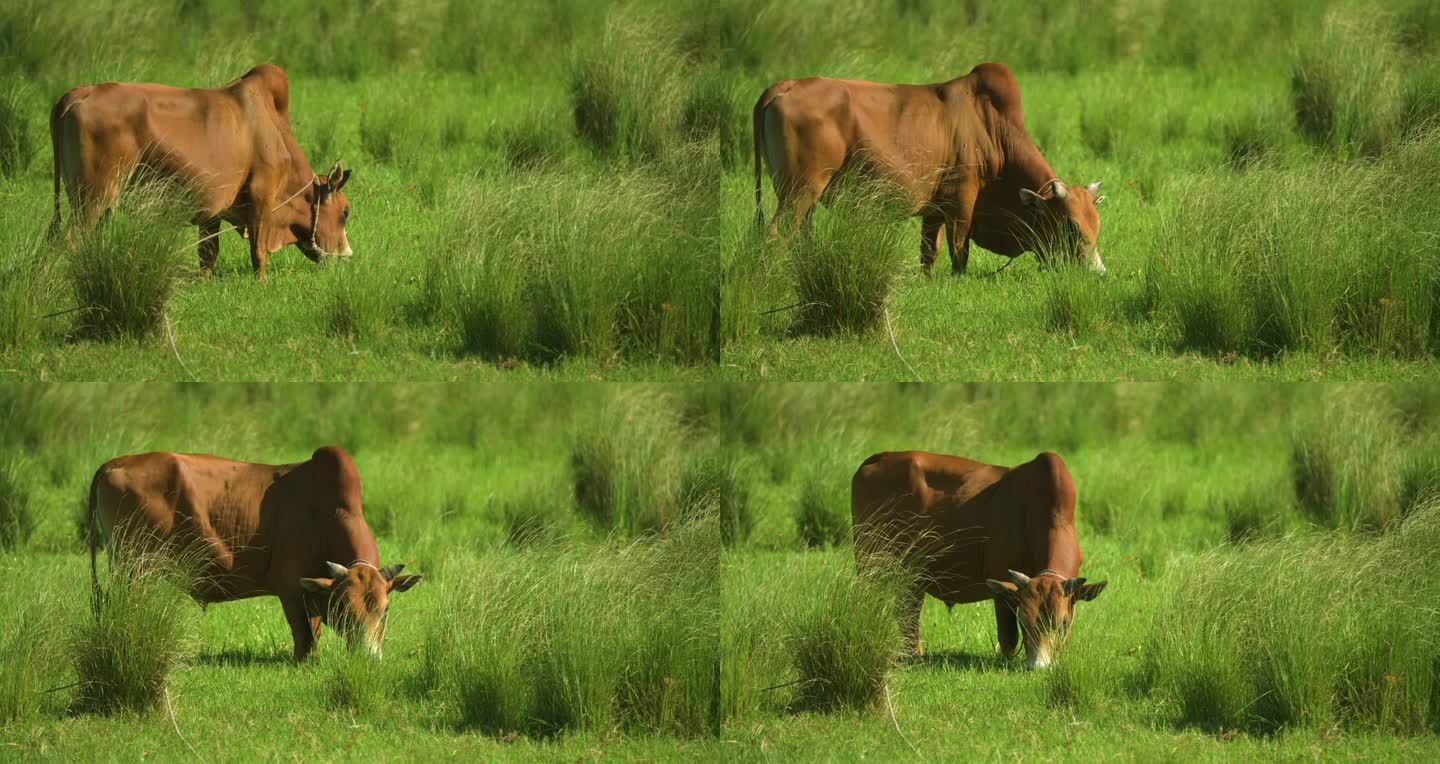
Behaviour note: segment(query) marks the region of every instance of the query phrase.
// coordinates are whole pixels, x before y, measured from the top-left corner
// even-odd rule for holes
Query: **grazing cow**
[[[824,200],[834,178],[859,166],[902,192],[912,214],[922,217],[921,266],[928,275],[944,227],[954,273],[966,271],[970,242],[1012,259],[1028,250],[1064,252],[1099,274],[1106,272],[1098,250],[1100,182],[1074,186],[1063,183],[1033,144],[1024,127],[1019,88],[1013,75],[1005,65],[985,62],[961,78],[930,85],[902,85],[822,78],[780,81],[765,90],[753,110],[756,218],[763,225],[761,176],[763,155],[779,202],[770,233],[785,225],[787,235],[804,226],[816,202]]]
[[[864,567],[869,552],[917,555],[922,567],[922,584],[910,592],[901,610],[901,624],[910,650],[919,652],[919,615],[926,593],[949,605],[994,599],[1000,652],[1013,657],[1019,638],[1023,634],[1027,669],[1048,667],[1067,641],[1075,602],[1095,599],[1107,582],[1088,583],[1078,575],[1083,558],[1074,527],[1075,486],[1060,456],[1046,451],[1023,465],[1007,468],[941,454],[913,451],[876,454],[865,460],[852,478],[852,514],[858,562]]]
[[[385,631],[391,592],[405,591],[420,581],[421,575],[400,575],[403,565],[381,567],[377,544],[362,514],[359,473],[351,457],[340,448],[329,446],[316,450],[307,462],[282,465],[255,464],[212,456],[158,452],[117,457],[102,465],[93,478],[89,508],[89,541],[93,584],[98,587],[95,558],[99,538],[109,539],[118,529],[175,549],[195,549],[204,555],[204,565],[190,593],[201,605],[264,595],[279,597],[292,633],[296,660],[312,654],[323,622],[332,624],[353,648],[362,646],[379,656]]]
[[[345,230],[350,209],[342,190],[351,174],[338,163],[324,177],[316,175],[292,134],[288,112],[289,86],[284,70],[269,64],[255,67],[239,79],[217,89],[179,88],[153,84],[109,83],[77,87],[60,98],[51,111],[50,122],[54,159],[52,236],[59,231],[61,220],[60,190],[62,179],[72,208],[72,223],[88,230],[113,205],[126,181],[140,168],[149,176],[176,181],[193,196],[197,207],[193,218],[200,231],[199,257],[202,270],[211,271],[217,257],[221,221],[230,222],[248,239],[253,270],[262,280],[269,254],[293,243],[314,262],[328,255],[348,257],[352,254]]]

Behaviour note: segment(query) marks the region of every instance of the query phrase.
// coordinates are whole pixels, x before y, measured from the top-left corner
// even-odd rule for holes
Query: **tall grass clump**
[[[58,710],[63,694],[49,691],[68,683],[64,678],[68,667],[64,653],[63,625],[69,615],[64,604],[71,599],[56,588],[48,578],[34,577],[22,586],[10,586],[0,593],[0,607],[7,616],[0,625],[0,664],[6,668],[0,674],[0,728],[19,722],[30,720],[49,710]],[[11,568],[8,575],[18,575],[18,569]]]
[[[44,309],[54,295],[59,270],[49,249],[41,239],[11,241],[12,257],[0,263],[0,350],[27,347],[41,336],[43,328],[42,315],[49,311]]]
[[[1336,401],[1327,405],[1328,417],[1300,428],[1291,437],[1290,470],[1296,503],[1307,519],[1324,527],[1352,530],[1382,531],[1398,519],[1408,507],[1402,506],[1402,481],[1406,468],[1407,448],[1397,433],[1398,425],[1383,407],[1347,401]]]
[[[495,139],[511,168],[518,171],[533,170],[563,159],[570,151],[574,140],[573,129],[564,115],[549,108],[531,105],[517,121],[497,128]]]
[[[397,665],[393,661],[388,663],[366,651],[334,649],[319,652],[316,656],[319,689],[324,706],[352,713],[371,711],[383,713],[389,708],[389,700],[400,679],[391,667]]]
[[[461,352],[492,358],[516,358],[543,363],[570,356],[609,358],[617,355],[698,363],[714,362],[718,349],[715,334],[718,293],[713,193],[663,169],[657,177],[654,167],[646,170],[622,170],[603,176],[587,171],[536,171],[508,188],[465,188],[441,204],[446,221],[438,227],[431,260],[427,263],[416,313],[454,330]]]
[[[713,523],[682,523],[665,535],[633,542],[573,543],[451,562],[440,594],[443,605],[426,638],[421,684],[453,709],[458,724],[492,734],[556,735],[575,730],[606,731],[698,737],[716,734],[718,722],[718,544]]]
[[[506,543],[515,546],[541,545],[558,541],[566,537],[574,524],[575,517],[572,511],[570,497],[565,495],[569,487],[555,487],[528,491],[520,497],[510,499],[502,504],[500,512],[504,525]]]
[[[1119,314],[1120,308],[1116,303],[1114,283],[1099,278],[1087,269],[1069,264],[1064,264],[1045,275],[1044,309],[1048,326],[1053,330],[1079,337],[1085,337],[1099,332]]]
[[[132,185],[92,231],[77,233],[77,241],[69,253],[69,280],[78,304],[78,322],[81,333],[98,339],[143,338],[162,329],[167,303],[195,255],[194,230],[189,224],[184,197],[172,183],[146,182]]]
[[[848,485],[842,481],[826,480],[823,475],[811,475],[804,482],[794,516],[797,535],[801,543],[807,547],[841,546],[849,537],[849,506]]]
[[[808,230],[799,231],[792,240],[785,258],[796,301],[794,328],[799,332],[825,335],[840,332],[866,332],[880,325],[889,293],[906,260],[901,246],[904,239],[903,205],[894,191],[877,184],[859,183],[839,191],[828,209],[816,209]]]
[[[580,50],[571,61],[567,83],[576,133],[602,155],[634,161],[656,158],[681,133],[682,78],[686,64],[676,51],[672,34],[661,19],[618,11],[610,16],[598,41]]]
[[[35,521],[31,509],[31,497],[28,485],[24,478],[26,471],[22,462],[13,456],[0,463],[0,550],[12,550],[22,547],[29,539],[34,527]]]
[[[569,447],[570,478],[577,511],[596,528],[633,535],[660,529],[674,519],[683,456],[676,445],[685,442],[684,430],[677,418],[673,402],[666,393],[651,389],[633,389],[613,396],[591,420],[577,426]]]
[[[1302,46],[1291,74],[1291,93],[1296,122],[1302,134],[1341,159],[1377,155],[1385,151],[1399,134],[1403,106],[1402,81],[1396,64],[1403,60],[1390,15],[1373,8],[1333,8],[1327,15],[1317,38]]]
[[[338,263],[343,272],[335,274],[327,317],[328,329],[332,334],[353,340],[372,339],[381,331],[387,322],[389,305],[383,290],[385,285],[371,279],[365,272],[353,270],[356,266],[350,263]]]
[[[693,140],[715,142],[718,146],[720,165],[727,172],[740,167],[749,156],[750,138],[749,123],[745,118],[747,110],[736,84],[739,80],[732,71],[705,69],[688,80],[680,117],[681,129]]]
[[[1173,597],[1166,597],[1142,653],[1141,685],[1162,695],[1178,722],[1204,727],[1266,732],[1295,727],[1415,734],[1440,732],[1440,690],[1434,647],[1440,635],[1440,612],[1434,608],[1440,589],[1432,572],[1440,559],[1440,503],[1422,506],[1391,532],[1374,538],[1326,531],[1249,544],[1236,551],[1222,550],[1201,556],[1172,573],[1179,577]]]
[[[885,698],[889,669],[902,654],[903,646],[897,618],[905,588],[914,584],[897,561],[882,561],[876,555],[859,575],[849,570],[838,571],[811,596],[790,625],[789,643],[798,680],[795,703],[801,709],[829,710],[843,708],[859,709],[874,706]]]
[[[27,169],[38,147],[27,115],[30,111],[27,89],[17,81],[0,88],[0,177],[9,178],[20,177]]]
[[[1417,178],[1440,178],[1424,151],[1435,149],[1436,135],[1424,134],[1398,147],[1380,163],[1325,163],[1297,169],[1264,164],[1244,174],[1204,179],[1188,187],[1184,209],[1163,217],[1143,289],[1151,308],[1173,320],[1180,349],[1263,358],[1290,351],[1329,352],[1408,358],[1421,358],[1436,352],[1437,290],[1440,251],[1433,244],[1434,223],[1416,204]]]
[[[188,595],[198,579],[202,557],[199,549],[176,553],[164,551],[139,531],[119,529],[112,539],[114,564],[102,578],[91,610],[78,625],[68,643],[79,685],[76,699],[78,708],[91,712],[144,711],[158,707],[167,692],[169,677],[195,646],[200,610]]]

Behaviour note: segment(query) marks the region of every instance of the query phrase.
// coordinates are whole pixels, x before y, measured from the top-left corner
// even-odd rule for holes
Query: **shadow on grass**
[[[249,649],[223,649],[216,652],[199,654],[194,659],[194,665],[217,667],[240,667],[274,665],[287,665],[295,663],[293,657],[288,651],[260,651]]]
[[[937,669],[967,671],[1008,671],[1013,669],[1012,663],[996,654],[983,654],[960,651],[928,651],[924,656],[912,657],[903,661],[901,665],[913,669]]]

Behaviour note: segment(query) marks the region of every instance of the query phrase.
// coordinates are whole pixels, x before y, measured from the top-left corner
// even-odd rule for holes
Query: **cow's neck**
[[[1004,172],[1009,185],[1040,192],[1044,185],[1057,177],[1053,169],[1025,134],[1021,133],[1013,138],[1006,150],[1006,162]]]
[[[1068,578],[1077,576],[1081,562],[1077,537],[1072,523],[1061,522],[1059,517],[1048,530],[1046,544],[1047,552],[1040,568],[1052,570]]]
[[[360,513],[347,510],[339,510],[340,528],[341,532],[327,551],[327,559],[347,566],[356,561],[363,561],[378,566],[380,563],[377,544],[372,533]]]

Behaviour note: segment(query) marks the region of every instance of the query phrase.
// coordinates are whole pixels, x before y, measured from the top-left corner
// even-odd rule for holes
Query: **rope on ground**
[[[768,315],[779,312],[805,306],[812,303],[806,303],[802,302],[771,309],[760,312],[760,316]]]
[[[996,276],[1009,268],[1022,258],[1025,253],[1021,253],[1021,254],[1010,258],[1006,264],[986,275],[988,277],[992,277]]]
[[[899,726],[893,706],[888,679],[885,683],[885,699],[890,718],[897,734],[901,738],[920,761],[926,761],[924,756],[904,734]]]
[[[173,353],[181,367],[193,381],[199,381],[195,374],[192,372],[184,362],[179,353],[176,345],[168,316],[168,312],[162,313],[164,321],[167,337]]]
[[[765,692],[790,686],[800,683],[805,680],[797,679],[792,681],[786,682],[768,687],[759,691],[761,692]]]
[[[164,687],[163,692],[165,700],[168,714],[177,736],[195,758],[203,761],[203,759],[191,745],[181,732],[173,710],[168,687]]]
[[[61,310],[39,316],[41,319],[54,317],[80,311],[86,308],[83,306],[77,306],[70,308]]]
[[[890,341],[896,355],[917,381],[924,383],[923,379],[902,355],[898,347],[896,340],[887,306],[884,306],[883,312]]]

